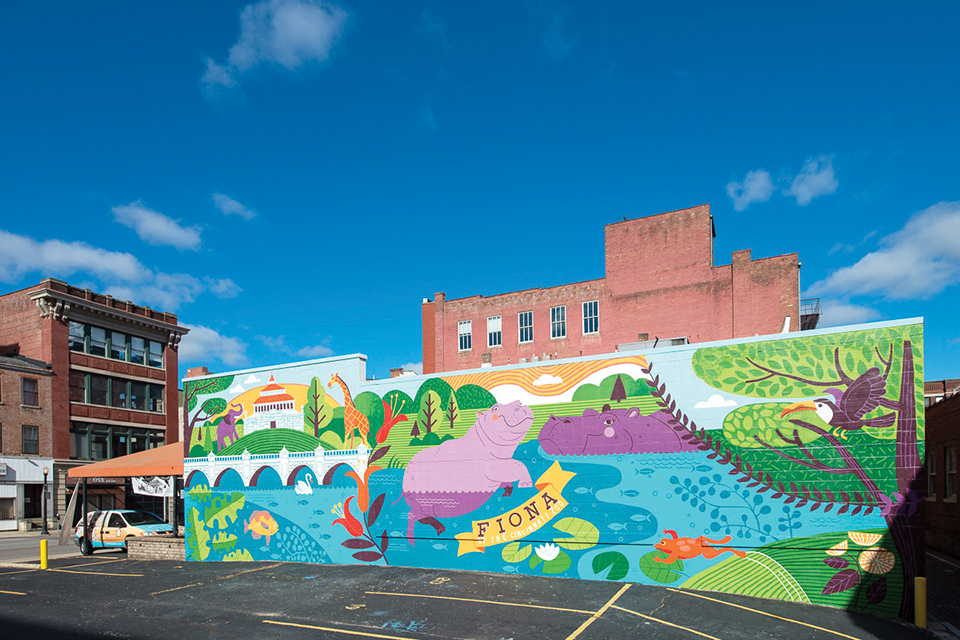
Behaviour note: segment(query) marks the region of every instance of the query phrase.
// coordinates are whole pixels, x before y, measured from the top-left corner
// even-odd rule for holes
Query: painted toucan
[[[880,401],[885,393],[885,377],[881,375],[879,367],[872,367],[849,383],[845,392],[835,389],[826,390],[834,399],[820,399],[800,402],[790,405],[783,410],[781,417],[799,411],[812,410],[826,423],[834,428],[834,433],[845,438],[844,431],[854,431],[866,427],[885,428],[893,425],[896,417],[894,413],[889,413],[865,420],[863,416],[879,407]]]

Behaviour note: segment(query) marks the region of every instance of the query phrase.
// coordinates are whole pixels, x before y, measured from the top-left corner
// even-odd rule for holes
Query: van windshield
[[[124,513],[123,515],[127,522],[131,526],[164,524],[163,520],[151,513],[147,512],[133,512],[131,513]]]

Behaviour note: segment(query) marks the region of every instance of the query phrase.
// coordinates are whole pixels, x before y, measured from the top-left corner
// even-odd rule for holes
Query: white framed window
[[[945,451],[945,499],[956,499],[957,495],[956,472],[956,447],[948,447]]]
[[[533,311],[526,311],[518,313],[519,343],[527,343],[532,342],[534,338],[533,327]]]
[[[458,321],[458,347],[459,351],[468,351],[472,349],[472,321],[468,320],[466,321]]]
[[[926,461],[927,481],[927,499],[936,499],[936,481],[937,473],[936,456],[927,451],[925,457]]]
[[[583,329],[583,334],[595,334],[599,332],[599,302],[596,300],[582,303]]]
[[[550,311],[551,321],[551,339],[564,338],[566,337],[566,309],[565,304],[561,306],[551,307]]]
[[[498,347],[502,346],[502,320],[500,315],[487,318],[487,327],[488,347]]]

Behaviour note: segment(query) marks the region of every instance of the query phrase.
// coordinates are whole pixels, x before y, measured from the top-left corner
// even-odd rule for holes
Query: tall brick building
[[[51,478],[54,494],[49,514],[64,513],[70,489],[64,481],[68,468],[178,441],[178,363],[177,344],[187,329],[179,325],[176,315],[121,301],[50,278],[37,285],[0,296],[0,341],[5,353],[49,367],[44,374],[3,370],[2,376],[36,377],[41,382],[36,406],[28,406],[5,385],[2,402],[18,402],[20,410],[42,415],[26,426],[38,426],[39,454],[34,454],[35,446],[25,450],[19,438],[7,440],[21,425],[3,424],[2,452],[21,456],[44,455],[52,458]],[[91,487],[89,508],[124,507],[124,488],[105,479]],[[14,421],[26,421],[21,412]],[[7,369],[18,365],[11,361]]]
[[[957,470],[960,447],[960,395],[954,394],[927,407],[925,411],[926,440],[925,446],[926,500],[926,543],[930,547],[960,559],[960,506],[958,500]]]
[[[797,253],[753,260],[749,249],[733,252],[732,263],[714,267],[713,239],[715,235],[709,204],[605,225],[605,278],[548,288],[538,288],[486,297],[478,296],[448,300],[442,292],[422,304],[423,348],[423,373],[452,371],[556,357],[560,358],[616,352],[618,346],[657,339],[687,338],[692,343],[780,332],[789,317],[789,331],[800,330],[799,262]]]

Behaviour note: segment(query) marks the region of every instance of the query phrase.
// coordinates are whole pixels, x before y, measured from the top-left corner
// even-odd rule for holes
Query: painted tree
[[[313,377],[307,392],[307,400],[303,407],[304,423],[304,432],[319,437],[322,430],[329,423],[333,416],[333,408],[326,400],[326,393],[322,381],[317,377]]]
[[[436,391],[429,391],[422,397],[418,419],[428,435],[432,432],[433,428],[439,423],[441,412],[441,399],[439,395]]]
[[[478,385],[472,384],[464,384],[455,391],[457,406],[463,411],[478,410],[486,410],[496,404],[496,399],[488,390]]]
[[[219,393],[226,390],[233,384],[234,375],[203,379],[187,379],[184,384],[184,394],[183,413],[185,429],[184,446],[188,447],[193,438],[193,433],[196,423],[206,421],[212,414],[206,411],[202,405],[200,410],[191,419],[189,414],[197,408],[198,396]]]
[[[453,429],[455,420],[459,417],[459,410],[455,394],[451,394],[451,395],[444,410],[444,417],[448,420],[450,429]]]
[[[422,434],[419,428],[419,421],[414,419],[410,436],[416,438]]]
[[[376,445],[376,435],[384,424],[385,414],[383,402],[380,396],[372,392],[366,391],[356,395],[353,399],[355,408],[367,417],[369,426],[366,445],[372,448]]]
[[[212,417],[224,412],[227,410],[227,401],[222,398],[217,397],[210,398],[203,402],[200,409],[194,417],[194,422],[203,417],[205,423],[202,427],[204,430],[212,424],[209,422]],[[196,441],[200,442],[204,437],[202,433],[198,432]],[[219,419],[212,423],[214,427],[219,423]]]
[[[748,434],[760,448],[741,448],[696,426],[677,406],[651,365],[651,391],[661,408],[673,415],[671,426],[686,440],[733,469],[730,473],[760,493],[767,492],[789,504],[827,512],[837,507],[836,513],[869,514],[878,509],[886,523],[902,563],[902,596],[898,613],[904,620],[913,618],[914,577],[924,573],[921,477],[922,411],[921,352],[915,352],[913,344],[921,344],[922,336],[919,325],[848,333],[841,336],[829,335],[783,341],[741,344],[698,350],[693,357],[693,369],[702,380],[722,391],[772,400],[827,396],[841,412],[824,413],[830,420],[826,423],[813,412],[813,402],[807,415],[788,406],[781,412],[792,416],[787,427]],[[888,471],[876,464],[865,467],[856,454],[877,456],[881,453],[894,455],[894,468]],[[824,585],[824,593],[834,593],[858,586],[853,578]],[[750,453],[766,450],[782,463],[760,462]],[[797,482],[789,480],[800,472],[813,473],[814,480]],[[854,432],[845,443],[836,432]]]
[[[431,378],[424,381],[419,388],[414,398],[414,407],[422,407],[424,398],[428,393],[432,391],[436,393],[439,399],[438,408],[445,406],[449,399],[450,395],[454,393],[451,385],[441,378]]]
[[[613,386],[612,392],[610,398],[611,401],[615,401],[619,403],[627,397],[625,389],[622,381],[620,375],[616,375],[616,380]]]

